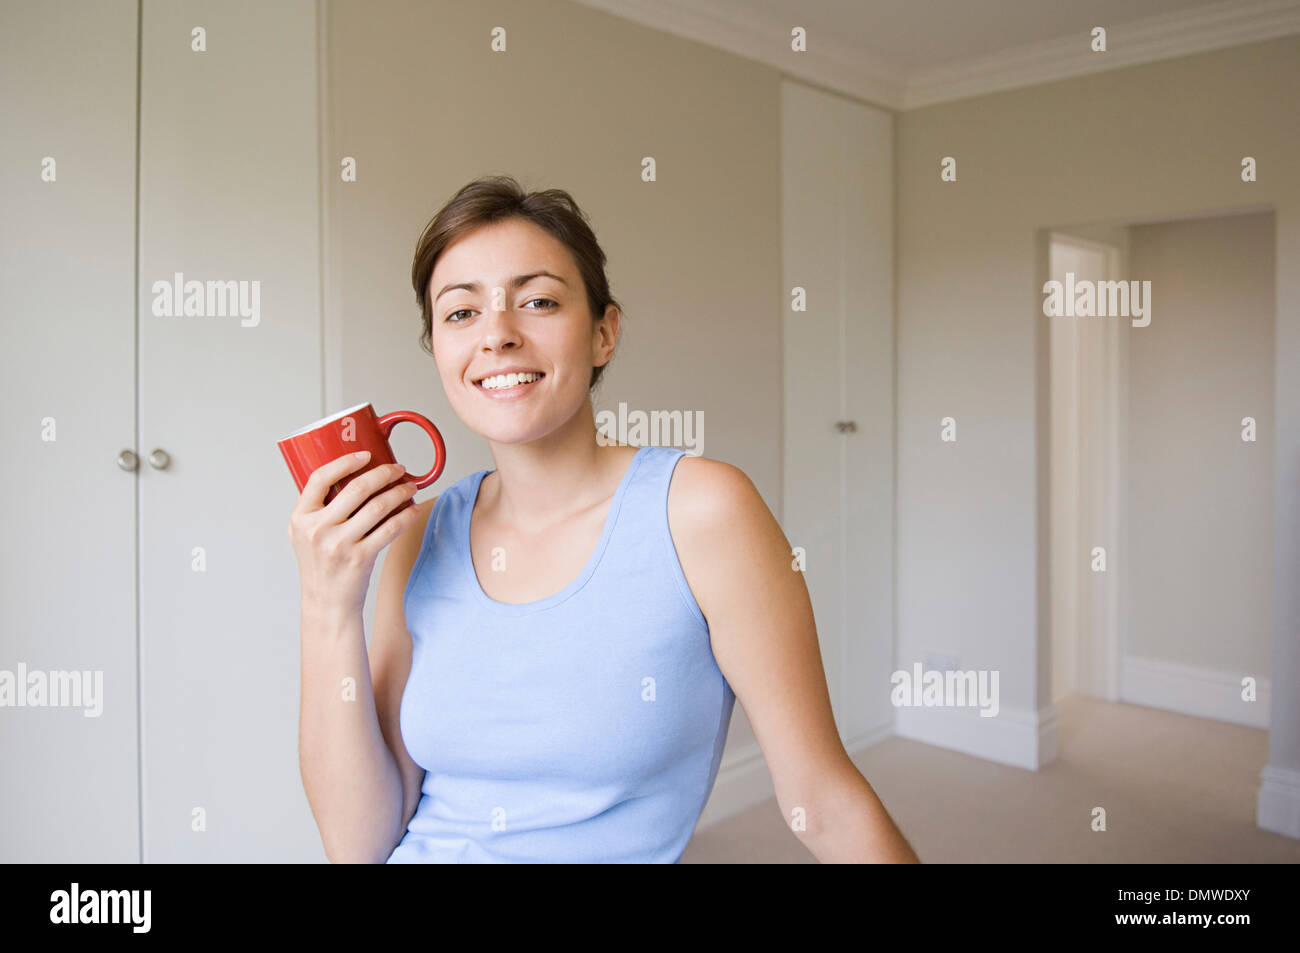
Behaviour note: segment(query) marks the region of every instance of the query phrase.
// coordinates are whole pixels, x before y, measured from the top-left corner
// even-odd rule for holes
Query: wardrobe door
[[[842,162],[840,207],[843,212],[843,398],[844,416],[853,426],[842,438],[845,643],[841,646],[845,677],[841,713],[843,732],[850,747],[892,731],[895,710],[889,698],[895,664],[894,575],[894,445],[895,407],[894,394],[893,113],[857,103],[839,103],[838,146]]]
[[[144,861],[148,862],[311,861],[324,856],[302,786],[297,753],[299,686],[299,591],[297,565],[285,532],[297,494],[275,440],[321,416],[319,197],[316,4],[311,0],[215,2],[144,1],[142,24],[140,251],[140,509]]]
[[[784,404],[784,529],[793,547],[801,548],[830,696],[840,734],[851,751],[892,731],[893,711],[889,698],[893,666],[894,350],[893,327],[893,123],[891,114],[791,80],[782,81],[782,213],[785,314],[783,329]],[[795,288],[804,289],[803,310],[796,310]]]
[[[139,857],[136,645],[136,476],[128,454],[134,449],[135,355],[134,299],[137,21],[136,0],[64,0],[58,3],[0,4],[0,312],[4,345],[0,350],[0,484],[5,522],[0,545],[0,862],[135,862]]]

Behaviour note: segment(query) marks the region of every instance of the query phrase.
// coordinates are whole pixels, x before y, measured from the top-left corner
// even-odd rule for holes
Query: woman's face
[[[606,320],[593,323],[582,279],[566,246],[542,229],[522,219],[510,219],[480,227],[452,244],[441,255],[430,278],[431,344],[440,377],[453,409],[466,425],[492,442],[519,443],[540,439],[570,421],[588,398],[591,372],[608,361],[617,338],[618,309],[607,308]],[[495,388],[483,387],[484,379],[515,368],[542,373],[534,382]]]

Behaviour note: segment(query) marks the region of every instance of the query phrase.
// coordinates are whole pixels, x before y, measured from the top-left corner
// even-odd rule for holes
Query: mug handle
[[[416,488],[424,488],[436,481],[443,471],[446,460],[446,453],[443,438],[434,424],[421,414],[408,411],[395,411],[377,419],[378,428],[386,441],[394,427],[398,422],[409,422],[417,424],[429,435],[433,442],[435,451],[435,461],[431,471],[415,479]]]

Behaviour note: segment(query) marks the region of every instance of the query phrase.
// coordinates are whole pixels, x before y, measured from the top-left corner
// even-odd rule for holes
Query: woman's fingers
[[[353,478],[324,509],[323,514],[329,524],[343,524],[370,497],[403,476],[406,472],[399,464],[381,464]]]
[[[324,499],[330,487],[349,474],[368,464],[369,456],[359,457],[355,454],[347,454],[321,466],[312,472],[300,495],[299,505],[306,513],[324,508]]]
[[[377,558],[378,552],[394,540],[418,519],[419,512],[414,502],[410,507],[392,516],[363,539],[357,545],[364,553],[367,559]]]
[[[371,499],[344,523],[346,530],[345,538],[356,543],[363,543],[369,540],[365,535],[371,532],[377,524],[404,502],[413,498],[416,488],[413,480],[404,480],[396,486],[376,495]]]

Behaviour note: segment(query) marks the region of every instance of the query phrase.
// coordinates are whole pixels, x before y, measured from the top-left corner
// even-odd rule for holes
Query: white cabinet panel
[[[135,388],[134,265],[137,4],[132,0],[87,0],[80,2],[0,5],[0,387],[5,412],[0,415],[0,492],[7,504],[0,553],[0,671],[18,680],[0,715],[0,862],[131,862],[139,859],[136,651],[136,477],[116,464],[120,450],[133,448]],[[29,695],[42,672],[52,685],[88,687],[89,695]]]
[[[787,80],[782,83],[782,211],[785,311],[783,330],[784,380],[784,529],[792,545],[806,551],[806,572],[833,709],[845,744],[892,725],[889,677],[893,669],[893,391],[893,119],[890,113]],[[791,295],[797,287],[804,290],[807,310],[793,311]]]
[[[297,753],[299,662],[297,569],[285,532],[296,493],[275,444],[278,437],[321,415],[319,195],[316,8],[312,0],[219,3],[148,0],[143,4],[140,170],[140,444],[142,458],[158,447],[171,457],[166,470],[141,465],[140,507],[144,861],[148,862],[305,861],[324,857],[299,776]],[[158,282],[173,286],[180,274],[183,294],[170,302]],[[193,30],[204,30],[205,52],[192,50]],[[198,282],[203,292],[189,299],[189,282]]]

